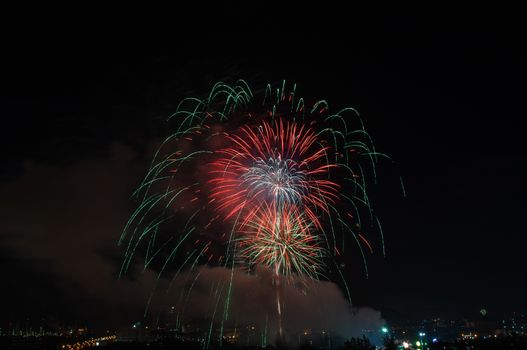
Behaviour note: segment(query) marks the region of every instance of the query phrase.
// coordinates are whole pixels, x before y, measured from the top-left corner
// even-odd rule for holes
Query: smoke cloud
[[[203,267],[196,273],[199,277],[185,300],[187,304],[184,314],[189,317],[199,318],[222,313],[227,292],[232,278],[232,292],[229,308],[229,327],[253,325],[260,331],[266,329],[272,340],[278,335],[277,288],[272,282],[271,272],[262,269],[250,274],[240,269],[235,270],[231,278],[231,270],[223,267]],[[284,331],[290,342],[296,342],[299,334],[323,331],[332,334],[334,338],[343,340],[377,331],[385,324],[379,311],[368,308],[352,308],[343,293],[335,283],[324,281],[310,281],[305,288],[301,282],[294,279],[280,285],[279,290],[282,308],[282,320]],[[176,283],[175,290],[182,290],[189,279],[183,274]],[[217,299],[220,290],[223,296]]]
[[[132,309],[138,320],[155,285],[156,271],[147,270],[130,277],[117,279],[122,251],[116,245],[117,239],[130,213],[131,207],[129,197],[147,165],[137,159],[133,152],[122,144],[113,144],[110,157],[103,159],[83,160],[67,166],[55,166],[26,162],[24,174],[15,180],[0,184],[1,203],[0,208],[0,247],[12,257],[43,268],[61,282],[61,288],[72,288],[65,292],[78,293],[119,310]],[[335,283],[323,281],[311,282],[309,288],[299,288],[293,284],[282,283],[283,321],[285,332],[290,335],[310,329],[326,330],[345,338],[361,335],[366,329],[378,329],[384,322],[379,312],[368,308],[352,309],[342,292]],[[229,318],[238,324],[254,324],[276,333],[276,290],[267,271],[259,270],[251,274],[235,269]],[[229,283],[232,271],[219,267],[201,267],[195,284],[186,300],[185,315],[192,318],[208,318],[214,311],[214,290]],[[176,300],[187,283],[183,274],[172,283],[171,293],[152,298],[151,313],[159,312]],[[108,318],[113,312],[103,309],[99,318]],[[29,288],[30,281],[21,288]],[[221,304],[217,312],[223,312]],[[141,266],[133,270],[142,270]]]

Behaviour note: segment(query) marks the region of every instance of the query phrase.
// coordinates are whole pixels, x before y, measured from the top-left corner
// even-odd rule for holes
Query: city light
[[[388,333],[388,328],[386,327],[382,327],[381,331],[383,332],[381,333]]]
[[[423,337],[427,334],[423,332],[419,332],[420,341],[417,341],[416,343],[417,347],[420,347],[422,343],[424,347],[425,344],[423,340]]]
[[[78,341],[74,343],[61,345],[61,348],[67,350],[79,350],[88,349],[95,346],[100,346],[102,342],[111,342],[116,340],[118,338],[114,335],[110,336],[108,336],[96,338],[94,338],[82,341]]]

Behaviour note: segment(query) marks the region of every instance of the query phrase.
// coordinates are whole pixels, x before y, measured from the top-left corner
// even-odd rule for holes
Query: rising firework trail
[[[375,182],[377,161],[388,156],[377,151],[356,110],[350,107],[332,112],[324,99],[311,104],[297,96],[296,85],[287,87],[285,80],[277,89],[268,84],[260,93],[254,94],[246,82],[240,80],[233,85],[217,83],[205,99],[187,98],[179,104],[175,113],[168,119],[169,135],[162,141],[142,182],[133,194],[138,204],[127,223],[119,240],[125,251],[121,274],[126,273],[134,261],[143,260],[143,267],[158,270],[158,279],[185,280],[178,302],[183,311],[204,265],[225,267],[231,271],[229,281],[214,286],[211,291],[211,319],[209,335],[203,346],[209,347],[213,327],[218,326],[221,334],[225,323],[229,318],[235,269],[257,274],[257,267],[271,271],[276,289],[276,304],[279,334],[282,335],[280,290],[282,282],[301,281],[307,286],[310,280],[334,279],[343,285],[349,299],[349,288],[341,266],[347,246],[355,245],[364,262],[364,269],[367,277],[366,252],[373,253],[376,245],[384,252],[384,240],[380,223],[373,210],[366,190],[369,176]],[[376,227],[381,239],[369,238],[364,227]]]

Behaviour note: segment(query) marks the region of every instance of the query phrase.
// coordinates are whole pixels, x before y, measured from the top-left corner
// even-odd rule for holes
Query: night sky
[[[359,110],[380,151],[390,154],[397,166],[380,166],[379,185],[372,188],[373,203],[383,224],[387,248],[386,259],[378,255],[370,259],[370,278],[366,280],[359,265],[350,278],[353,303],[379,310],[387,319],[397,321],[432,317],[475,318],[484,307],[492,318],[527,309],[525,205],[526,183],[525,126],[526,58],[515,9],[450,8],[446,7],[365,9],[365,13],[341,14],[339,28],[326,33],[288,32],[304,26],[283,26],[286,15],[266,18],[269,31],[253,32],[255,17],[222,9],[222,22],[241,21],[239,32],[194,31],[194,27],[167,28],[160,33],[125,32],[2,33],[0,110],[1,116],[0,234],[1,320],[53,316],[96,323],[109,309],[116,320],[132,318],[143,309],[147,291],[137,286],[133,295],[113,286],[121,256],[116,241],[133,205],[127,200],[147,166],[157,140],[166,133],[164,121],[184,96],[204,96],[215,82],[245,79],[254,87],[263,88],[267,82],[295,81],[306,100],[325,99],[334,107],[352,106]],[[90,15],[89,22],[111,22],[118,10]],[[399,173],[403,177],[408,198],[400,196]],[[125,283],[140,286],[142,282],[131,277]],[[334,11],[322,10],[323,17]]]

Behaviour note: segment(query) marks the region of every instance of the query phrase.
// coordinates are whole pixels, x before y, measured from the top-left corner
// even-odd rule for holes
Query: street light
[[[386,327],[382,327],[381,329],[382,333],[386,333],[384,334],[388,333],[388,328]]]

